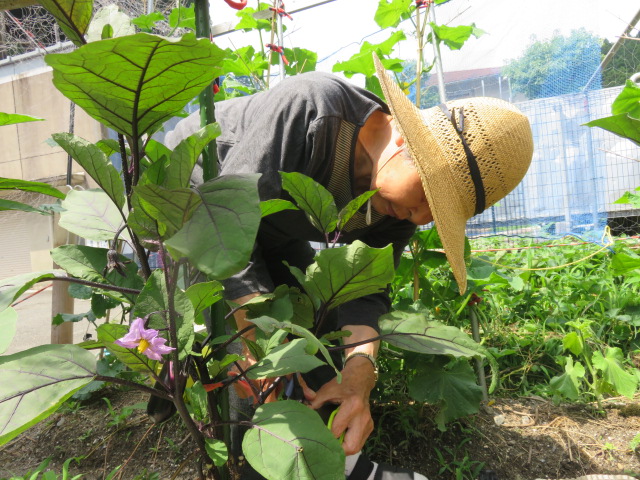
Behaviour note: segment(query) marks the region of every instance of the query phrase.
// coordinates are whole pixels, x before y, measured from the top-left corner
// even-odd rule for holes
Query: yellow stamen
[[[140,353],[144,353],[144,350],[145,352],[148,347],[149,349],[150,344],[145,338],[141,339],[137,349],[139,352]]]

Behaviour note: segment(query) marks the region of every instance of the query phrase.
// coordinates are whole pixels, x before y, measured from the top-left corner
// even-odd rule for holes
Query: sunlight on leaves
[[[95,119],[122,134],[137,140],[145,133],[152,133],[159,129],[163,123],[179,111],[216,77],[222,73],[219,65],[225,52],[207,39],[196,39],[194,34],[188,34],[176,41],[143,33],[117,38],[88,44],[71,53],[46,55],[45,62],[54,69],[53,84],[68,98],[76,103]]]

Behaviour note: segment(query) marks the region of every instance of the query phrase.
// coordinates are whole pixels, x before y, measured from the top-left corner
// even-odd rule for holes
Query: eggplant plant
[[[221,133],[216,123],[209,124],[170,150],[151,136],[222,73],[231,54],[189,32],[176,40],[145,33],[109,38],[114,28],[103,26],[103,39],[86,44],[85,37],[91,16],[92,2],[44,0],[45,7],[55,16],[64,32],[79,48],[69,53],[47,55],[44,59],[53,70],[54,87],[94,118],[117,133],[118,139],[90,142],[71,133],[54,133],[53,138],[86,172],[100,188],[63,193],[43,183],[0,178],[0,189],[33,191],[59,200],[60,226],[86,240],[107,243],[107,248],[64,244],[50,253],[59,269],[30,273],[0,282],[0,355],[5,351],[19,322],[11,303],[38,281],[62,281],[88,289],[94,318],[103,318],[106,310],[118,306],[123,313],[119,321],[105,321],[97,327],[97,340],[75,345],[44,345],[0,357],[0,446],[55,412],[69,397],[92,382],[108,382],[136,388],[172,406],[191,435],[201,478],[224,478],[237,461],[229,461],[229,442],[224,430],[232,422],[224,405],[224,393],[234,382],[303,373],[326,363],[335,368],[328,349],[346,348],[344,344],[331,345],[327,338],[317,338],[310,329],[339,304],[385,289],[394,277],[391,246],[379,249],[359,243],[321,250],[306,271],[291,269],[305,291],[284,287],[253,300],[248,308],[260,341],[251,347],[258,363],[231,378],[226,372],[240,357],[226,350],[231,343],[243,341],[243,330],[216,337],[200,328],[208,311],[222,300],[222,280],[243,269],[249,260],[261,218],[284,208],[301,208],[327,238],[338,238],[340,229],[373,192],[366,193],[339,212],[326,189],[300,174],[283,173],[283,185],[297,204],[276,199],[260,203],[257,191],[258,175],[232,175],[214,178],[194,187],[190,180],[199,154]],[[252,420],[236,421],[248,428],[242,443],[242,454],[259,473],[269,479],[338,478],[344,470],[344,450],[315,411],[296,401],[284,400],[262,404],[265,392],[254,392],[259,405]],[[453,358],[482,358],[487,352],[459,329],[438,323],[420,311],[395,311],[382,318],[380,339],[398,349]],[[139,381],[102,372],[95,351],[105,349],[143,379]],[[0,208],[44,212],[40,209],[4,200]],[[16,115],[2,115],[3,124],[39,120]],[[122,169],[116,169],[109,158],[118,155]]]

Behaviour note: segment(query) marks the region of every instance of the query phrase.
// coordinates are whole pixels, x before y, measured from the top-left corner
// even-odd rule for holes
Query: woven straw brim
[[[438,106],[421,112],[407,97],[386,72],[375,52],[373,58],[382,89],[398,130],[402,136],[419,174],[444,249],[461,294],[466,291],[467,279],[464,252],[466,221],[475,214],[476,194],[463,146],[455,129],[449,119]],[[486,209],[505,196],[520,182],[529,166],[533,150],[533,142],[528,120],[512,105],[499,99],[489,98],[475,98],[448,102],[449,109],[464,106],[465,124],[465,139],[476,156],[485,190]]]

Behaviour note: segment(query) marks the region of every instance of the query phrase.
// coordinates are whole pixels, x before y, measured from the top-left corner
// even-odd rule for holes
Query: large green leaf
[[[186,188],[181,188],[167,189],[157,185],[149,184],[142,186],[134,187],[134,194],[139,197],[137,205],[142,206],[146,215],[154,219],[158,224],[158,233],[163,237],[169,237],[175,234],[191,217],[196,209],[202,202],[196,191]]]
[[[44,8],[48,11],[56,18],[57,23],[68,38],[77,46],[79,46],[85,43],[84,36],[91,20],[93,7],[93,0],[43,0],[39,2],[44,6]]]
[[[294,48],[284,48],[283,52],[288,64],[283,61],[286,75],[291,76],[297,75],[304,72],[315,71],[317,60],[317,52],[296,47]],[[271,56],[271,65],[278,65],[280,60],[280,55],[273,53]]]
[[[640,87],[631,80],[627,80],[624,88],[614,101],[611,107],[613,116],[614,115],[625,113],[634,118],[640,119]]]
[[[228,452],[226,444],[222,440],[209,438],[205,438],[205,448],[210,458],[216,466],[222,466],[227,462],[228,458]]]
[[[151,33],[156,23],[166,20],[163,14],[157,11],[156,11],[146,15],[141,15],[132,19],[131,22],[132,23],[140,28],[140,30],[144,32]]]
[[[0,280],[0,313],[8,307],[21,295],[32,286],[36,283],[47,280],[52,280],[58,275],[62,275],[65,273],[61,270],[51,270],[47,271],[32,272]]]
[[[134,139],[139,139],[144,133],[152,133],[196,96],[214,78],[222,73],[219,67],[225,53],[208,39],[196,39],[193,34],[188,34],[178,41],[173,42],[163,37],[140,33],[135,35],[117,38],[88,44],[71,53],[46,55],[45,60],[54,69],[53,82],[62,93],[81,107],[92,117],[111,128]]]
[[[322,233],[330,233],[335,230],[338,220],[338,211],[333,197],[327,189],[309,177],[297,172],[280,172],[282,179],[282,188],[286,190],[296,202],[297,206],[305,212],[310,222]]]
[[[185,188],[189,187],[192,172],[198,158],[205,147],[221,134],[219,124],[216,123],[207,125],[197,132],[182,140],[175,148],[171,154],[170,158],[170,162],[166,168],[166,173],[163,185],[166,189]]]
[[[15,335],[18,315],[16,311],[10,307],[0,311],[0,355],[5,352],[11,343]]]
[[[379,56],[392,54],[391,53],[397,43],[406,39],[404,32],[400,30],[392,33],[387,40],[377,44],[374,44],[364,41],[359,53],[353,55],[349,60],[342,62],[337,62],[332,68],[332,72],[343,72],[347,78],[351,78],[355,74],[362,74],[368,77],[373,77],[376,72],[373,60],[372,53],[377,52]],[[390,59],[380,58],[385,69],[400,72],[404,69],[401,61],[396,59]]]
[[[553,377],[549,382],[549,386],[552,391],[556,392],[569,399],[574,401],[578,399],[580,394],[580,387],[585,373],[585,369],[579,361],[574,364],[572,357],[566,357],[565,371],[562,375]]]
[[[451,366],[446,365],[450,359],[436,358],[433,363],[424,364],[410,381],[408,386],[410,396],[416,401],[439,405],[440,409],[435,418],[436,423],[441,431],[445,431],[445,424],[455,419],[478,412],[482,395],[482,388],[476,384],[476,375],[466,360],[455,361]]]
[[[224,279],[236,273],[246,265],[252,253],[260,218],[259,198],[257,192],[257,175],[228,175],[216,178],[199,186],[197,190],[201,196],[202,202],[191,218],[178,233],[165,242],[174,257],[187,257],[199,270],[215,279]]]
[[[75,345],[45,345],[0,358],[0,383],[2,387],[0,394],[0,444],[4,444],[25,430],[53,413],[68,397],[88,383],[96,376],[96,360],[93,354]]]
[[[150,328],[166,331],[168,325],[169,299],[163,270],[155,270],[149,278],[142,291],[137,298],[133,314],[137,317],[143,318],[151,315],[149,323]],[[190,352],[194,339],[194,308],[189,298],[183,291],[176,289],[173,300],[175,311],[177,315],[176,326],[178,345],[180,352],[180,358],[184,358]],[[168,334],[163,336],[169,339]]]
[[[633,397],[638,385],[638,377],[624,370],[623,363],[624,359],[624,355],[619,347],[607,347],[604,357],[600,351],[594,352],[592,360],[594,367],[602,372],[603,379],[618,393],[630,398],[634,398]]]
[[[124,185],[119,173],[111,163],[104,152],[97,146],[89,142],[82,138],[70,133],[58,133],[52,135],[52,138],[90,175],[116,205],[121,210],[124,206],[125,200]]]
[[[399,23],[409,12],[409,6],[413,3],[412,0],[380,0],[378,7],[374,16],[374,19],[381,29],[385,29],[391,27],[397,27]]]
[[[600,127],[623,138],[629,139],[639,145],[640,145],[640,120],[629,116],[627,113],[622,113],[616,115],[594,120],[585,124],[590,127]]]
[[[185,292],[186,295],[192,303],[194,310],[194,315],[198,315],[218,301],[222,299],[222,292],[223,288],[221,283],[217,281],[210,281],[208,282],[201,282],[190,286]]]
[[[56,198],[65,199],[65,194],[56,188],[50,185],[45,183],[22,180],[17,179],[0,177],[0,190],[16,190],[27,191],[52,196]]]
[[[640,270],[640,256],[639,256],[625,252],[616,252],[612,257],[610,266],[611,266],[613,275],[621,275]]]
[[[122,264],[124,271],[124,276],[114,270],[110,272],[106,271],[108,250],[103,248],[75,245],[63,245],[52,250],[51,254],[53,261],[71,276],[93,282],[109,284],[138,290],[142,289],[144,283],[137,273],[138,267],[135,262],[129,260],[122,255],[118,255],[118,261]],[[123,294],[106,290],[103,292],[116,300],[130,302],[134,299],[134,294]]]
[[[310,298],[295,287],[290,287],[286,285],[279,285],[272,293],[264,294],[256,297],[243,305],[248,311],[249,318],[256,318],[262,316],[267,316],[282,321],[289,321],[294,324],[307,328],[312,328],[314,320],[314,309],[312,304]]]
[[[322,250],[316,256],[315,262],[307,268],[305,276],[298,268],[290,267],[293,274],[303,286],[308,295],[316,302],[316,309],[322,302],[328,310],[332,309],[344,303],[362,296],[383,291],[394,278],[394,269],[392,249],[392,245],[379,249],[370,247],[359,241],[343,247]]]
[[[98,241],[112,241],[116,233],[120,231],[124,225],[124,221],[121,211],[103,190],[92,189],[79,191],[71,189],[62,203],[64,210],[60,215],[59,225],[72,233],[86,239]],[[119,236],[124,239],[129,239],[128,234],[125,229]]]
[[[412,312],[394,311],[381,317],[379,323],[383,340],[401,349],[426,354],[447,355],[467,358],[474,357],[479,358],[485,355],[484,348],[475,342],[459,328],[445,325],[437,321],[428,320],[424,314]]]
[[[151,212],[148,212],[149,203],[144,201],[140,196],[133,194],[131,200],[132,208],[127,219],[127,224],[139,239],[144,240],[150,240],[157,241],[161,236],[161,227],[153,217]],[[153,185],[154,182],[140,182],[139,185]],[[148,168],[145,173],[150,172]],[[145,178],[144,174],[141,179]],[[152,167],[156,165],[155,163]]]
[[[451,27],[444,25],[437,25],[431,22],[430,24],[437,38],[452,50],[459,50],[469,38],[472,35],[478,38],[487,32],[485,32],[474,25],[476,24]]]
[[[86,37],[87,42],[92,42],[102,40],[106,26],[109,32],[108,38],[121,37],[128,35],[132,35],[136,33],[135,27],[132,23],[130,17],[125,13],[120,10],[116,4],[111,4],[99,9],[94,16],[87,30]]]
[[[268,66],[268,62],[265,56],[262,52],[255,53],[254,47],[250,46],[246,46],[235,51],[224,59],[224,70],[227,74],[232,73],[239,77],[246,76],[252,77],[255,75],[261,76],[260,75]]]
[[[253,419],[253,427],[244,435],[242,446],[244,455],[255,470],[269,480],[333,480],[344,478],[344,469],[345,457],[343,449],[316,412],[298,402],[288,400],[264,404],[257,409]]]
[[[178,2],[178,7],[172,9],[169,16],[169,26],[172,28],[188,28],[192,30],[196,30],[195,21],[195,12],[194,5],[188,6],[189,7],[181,6]]]
[[[150,359],[135,349],[129,349],[113,343],[123,337],[128,333],[129,329],[128,325],[112,324],[101,324],[96,330],[98,341],[112,354],[132,370],[149,374],[157,371],[157,361]]]
[[[12,114],[8,113],[0,112],[0,126],[37,121],[44,121],[44,119],[39,118],[27,115],[17,114]]]
[[[247,377],[254,379],[263,378],[271,378],[286,375],[297,372],[304,373],[325,364],[319,358],[307,352],[307,340],[300,338],[285,343],[276,347],[247,372]]]
[[[325,360],[335,371],[339,383],[341,380],[341,373],[336,367],[325,345],[307,329],[298,325],[288,322],[282,322],[270,317],[262,317],[249,320],[256,324],[262,330],[268,333],[272,332],[276,329],[282,329],[292,334],[303,338],[307,340],[305,349],[308,354],[315,354],[319,351],[323,356]]]

